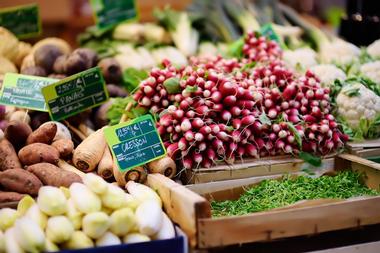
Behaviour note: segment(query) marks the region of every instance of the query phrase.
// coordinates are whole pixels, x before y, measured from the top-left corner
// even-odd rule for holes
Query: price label
[[[91,108],[101,105],[108,100],[108,94],[104,80],[99,67],[95,67],[71,76],[43,88],[42,89],[42,93],[45,99],[48,109],[50,115],[53,120],[58,121],[74,115]]]
[[[18,38],[23,39],[38,36],[41,32],[41,20],[39,14],[39,9],[37,4],[30,5],[26,5],[13,7],[10,8],[0,9],[0,25],[6,28],[16,35]]]
[[[58,81],[57,79],[46,78],[42,77],[33,76],[17,74],[13,73],[7,73],[4,78],[2,87],[0,93],[0,104],[15,106],[39,111],[48,111],[46,105],[45,100],[41,92],[41,88],[51,84]]]
[[[261,27],[260,32],[261,34],[269,38],[270,39],[275,41],[281,45],[282,43],[280,38],[274,30],[271,24],[266,24]]]
[[[144,115],[129,122],[121,123],[117,125],[110,127],[104,129],[105,137],[114,157],[117,161],[120,171],[126,171],[154,160],[162,157],[166,155],[166,151],[155,126],[155,123],[151,115]]]
[[[122,0],[124,1],[116,0],[91,0],[91,4],[93,9],[94,14],[96,23],[99,28],[108,28],[116,25],[124,21],[137,19],[137,15],[136,4],[135,0]]]

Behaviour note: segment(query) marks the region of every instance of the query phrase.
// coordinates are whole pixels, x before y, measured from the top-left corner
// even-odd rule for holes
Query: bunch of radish
[[[159,115],[157,127],[170,156],[181,161],[184,168],[210,167],[219,161],[230,163],[245,157],[259,157],[286,154],[297,154],[302,151],[323,155],[342,147],[347,137],[340,132],[334,118],[330,113],[329,90],[321,87],[317,78],[310,72],[300,76],[287,69],[281,60],[281,48],[274,42],[252,33],[247,35],[243,49],[244,58],[239,60],[214,57],[205,59],[193,58],[189,66],[177,69],[166,61],[163,69],[152,69],[149,78],[143,81],[134,96],[139,105],[146,108]]]

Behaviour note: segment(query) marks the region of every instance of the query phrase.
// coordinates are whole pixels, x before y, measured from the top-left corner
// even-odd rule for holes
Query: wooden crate
[[[160,175],[149,175],[148,183],[152,188],[156,189],[163,199],[164,206],[170,217],[185,231],[191,231],[189,238],[192,246],[196,246],[201,249],[277,239],[305,235],[311,235],[323,232],[359,227],[363,225],[380,224],[380,196],[372,197],[363,197],[346,200],[334,200],[336,199],[303,201],[287,207],[240,216],[215,218],[211,218],[210,204],[204,198],[221,200],[238,198],[245,188],[254,185],[264,179],[280,177],[277,175],[273,175],[191,185],[186,188],[173,182]],[[362,158],[347,153],[336,157],[330,167],[324,171],[350,169],[366,173],[366,185],[377,190],[380,184],[380,165]],[[191,229],[184,229],[184,225]],[[199,194],[192,193],[189,189]]]
[[[260,176],[271,175],[276,175],[286,173],[302,171],[306,167],[304,161],[290,156],[279,156],[277,157],[269,157],[257,159],[246,159],[242,162],[238,161],[232,165],[224,164],[209,168],[201,168],[194,170],[189,170],[185,172],[185,178],[182,180],[187,184],[196,184],[217,181],[237,179]],[[333,155],[328,155],[323,161],[322,168],[330,167],[333,162]]]
[[[362,157],[379,156],[380,156],[380,139],[376,139],[372,140],[368,140],[361,142],[351,142],[347,143],[347,146],[351,154],[354,154]]]

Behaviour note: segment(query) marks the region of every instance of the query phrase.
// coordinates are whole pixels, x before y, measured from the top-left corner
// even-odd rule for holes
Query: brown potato
[[[4,203],[15,202],[19,201],[26,195],[24,194],[23,194],[15,192],[10,192],[0,191],[0,203]]]
[[[74,144],[72,140],[66,139],[61,139],[54,141],[51,146],[57,149],[60,155],[60,158],[65,158],[69,156],[73,153],[74,148]]]
[[[33,132],[31,133],[27,139],[26,144],[39,143],[51,144],[56,134],[57,130],[57,125],[53,122],[50,123],[42,125],[37,129]]]
[[[3,172],[0,173],[0,185],[2,185],[6,190],[33,195],[37,195],[39,190],[41,186],[42,188],[42,182],[33,174],[23,169],[13,169],[11,170],[7,170]]]
[[[57,164],[59,160],[59,153],[57,149],[49,145],[41,143],[35,143],[28,145],[21,149],[18,154],[20,160],[23,165],[30,165],[38,163],[45,162],[55,164]]]
[[[48,163],[38,163],[27,167],[27,170],[37,176],[44,184],[45,185],[60,187],[60,186],[69,187],[72,183],[77,182],[82,182],[82,181],[81,177],[76,174],[72,172],[63,170],[56,166]]]
[[[6,139],[2,139],[0,142],[0,171],[4,171],[10,169],[15,169],[17,168],[21,170],[22,166],[15,150],[12,144]]]
[[[5,130],[4,134],[7,139],[11,142],[16,150],[17,150],[24,146],[27,138],[32,132],[32,130],[29,124],[23,122],[15,121],[14,121],[9,123],[9,124]]]

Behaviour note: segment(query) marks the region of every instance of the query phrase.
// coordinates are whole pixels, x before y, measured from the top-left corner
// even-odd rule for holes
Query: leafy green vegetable
[[[234,42],[230,44],[228,48],[228,52],[229,56],[238,58],[242,58],[243,56],[243,54],[244,38],[242,37],[240,38]]]
[[[288,127],[289,129],[293,134],[297,143],[300,148],[302,147],[302,139],[299,133],[295,127],[291,122],[287,122]]]
[[[321,166],[322,162],[321,158],[309,153],[301,151],[299,154],[299,158],[300,158],[306,162],[316,167],[317,167]]]
[[[123,86],[128,90],[126,91],[130,92],[130,93],[136,89],[141,81],[145,79],[149,76],[147,71],[145,70],[140,70],[130,67],[132,68],[127,68],[123,73],[122,82]]]
[[[121,98],[115,98],[111,106],[107,112],[107,117],[110,121],[110,125],[113,125],[118,124],[123,114],[127,114],[125,115],[130,119],[132,119],[146,114],[147,113],[147,109],[139,106],[132,96],[127,96],[129,97]],[[132,107],[130,111],[126,112],[125,107],[129,104],[127,103],[132,103]]]
[[[372,196],[380,194],[379,190],[374,190],[367,187],[362,183],[362,174],[351,171],[343,171],[334,176],[322,176],[317,178],[313,178],[306,176],[300,176],[293,178],[289,175],[280,180],[265,180],[247,190],[237,200],[215,201],[211,202],[213,216],[215,217],[239,215],[250,214],[248,213],[263,211],[286,206],[302,200],[320,199],[322,198],[345,199],[358,196]]]
[[[179,82],[180,82],[179,78],[175,77],[173,77],[166,80],[165,80],[163,84],[165,88],[169,94],[174,94],[179,92],[180,91],[180,87]]]
[[[259,121],[263,124],[269,125],[269,126],[271,125],[271,121],[264,111],[262,111],[261,115],[259,117]]]

